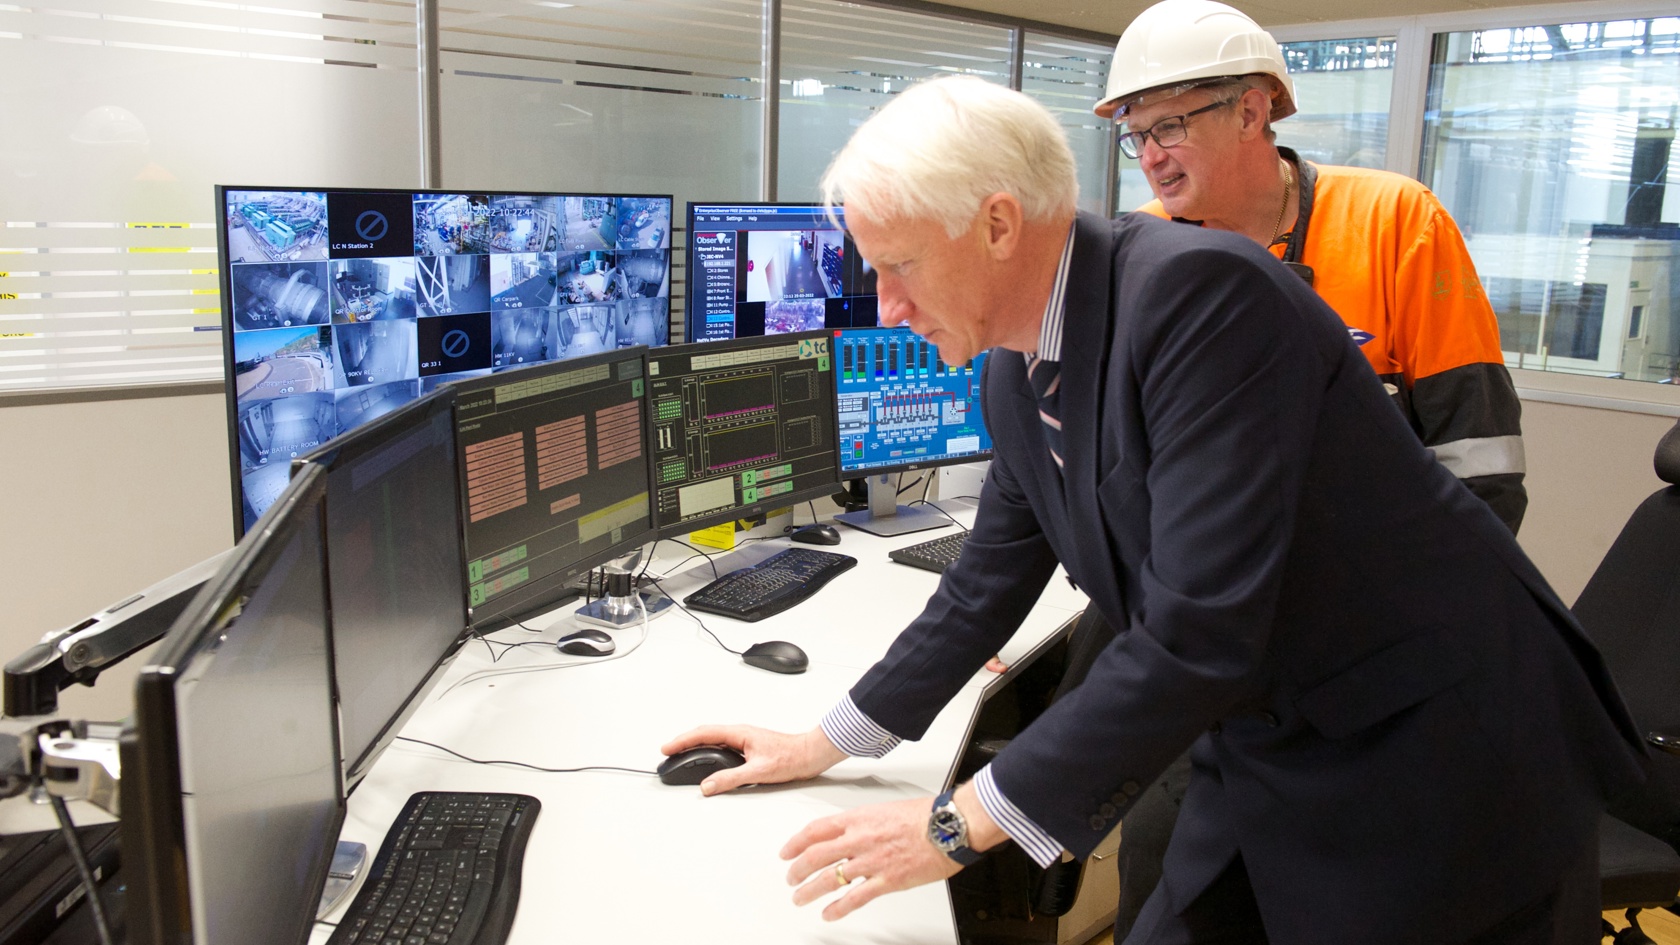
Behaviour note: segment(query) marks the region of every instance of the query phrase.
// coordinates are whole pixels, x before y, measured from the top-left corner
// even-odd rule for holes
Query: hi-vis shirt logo
[[[1374,334],[1356,328],[1348,327],[1348,333],[1357,345],[1362,347],[1375,338]]]

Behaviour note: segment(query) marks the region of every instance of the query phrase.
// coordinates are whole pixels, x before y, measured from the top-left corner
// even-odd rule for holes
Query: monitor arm
[[[9,798],[34,789],[69,800],[87,800],[114,816],[120,816],[118,739],[121,726],[109,723],[71,722],[61,718],[40,716],[28,718],[0,718],[0,798]]]
[[[2,715],[12,719],[56,714],[58,707],[58,693],[75,683],[91,686],[102,670],[162,638],[199,589],[212,576],[229,553],[229,549],[188,568],[110,606],[79,623],[54,631],[4,666]]]
[[[92,686],[102,670],[143,649],[164,636],[200,588],[215,574],[231,549],[188,568],[73,625],[51,633],[5,665],[0,720],[0,799],[34,791],[69,799],[85,799],[118,816],[119,725],[66,720],[58,711],[58,693],[75,683]]]

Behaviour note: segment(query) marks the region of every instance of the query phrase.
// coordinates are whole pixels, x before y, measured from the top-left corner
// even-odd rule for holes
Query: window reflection
[[[1676,120],[1680,118],[1680,17],[1663,17],[1448,33],[1437,36],[1426,115],[1422,179],[1436,191],[1461,226],[1501,324],[1502,345],[1511,366],[1674,383],[1680,376],[1680,198],[1666,185],[1680,156],[1673,147]]]

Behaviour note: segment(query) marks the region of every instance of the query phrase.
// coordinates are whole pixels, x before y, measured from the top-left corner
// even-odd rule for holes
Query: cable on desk
[[[439,750],[471,763],[483,765],[504,765],[521,767],[545,773],[577,773],[591,771],[615,771],[656,776],[655,771],[614,766],[586,766],[574,768],[548,768],[520,761],[500,759],[481,759],[473,758],[447,747],[419,739],[398,735],[395,740],[415,743]]]
[[[554,662],[541,665],[501,669],[489,669],[472,672],[453,683],[437,695],[440,700],[458,688],[469,683],[502,676],[538,672],[582,666],[603,664],[624,658],[634,652],[647,640],[649,633],[649,621],[644,603],[637,593],[637,598],[643,614],[640,637],[631,645],[617,650],[610,655],[595,657],[573,657],[561,662]],[[528,641],[516,644],[501,644],[510,650],[522,646],[554,647],[557,641]],[[484,640],[487,644],[491,642],[502,642]]]
[[[80,876],[101,945],[113,945],[113,940],[97,883],[79,836],[76,832],[66,803],[63,798],[55,794],[48,794],[50,801],[71,856]]]
[[[665,591],[656,578],[653,583],[684,613],[689,617],[725,651],[738,656],[744,655],[743,651],[736,651],[727,646],[714,632],[710,630],[696,614],[685,606],[679,599]]]
[[[964,533],[968,533],[972,530],[956,519],[934,502],[928,502],[926,498],[908,503],[908,506],[925,505],[943,515],[954,524],[961,528]]]
[[[660,539],[675,543],[690,549],[693,553],[661,573],[660,577],[667,577],[676,570],[696,556],[705,557],[710,565],[714,581],[718,576],[715,559],[715,555],[699,549],[685,541],[673,538]],[[654,586],[658,586],[656,579]]]

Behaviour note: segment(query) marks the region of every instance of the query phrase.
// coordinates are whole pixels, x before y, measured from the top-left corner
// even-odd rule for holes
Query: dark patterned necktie
[[[1028,378],[1037,399],[1039,414],[1052,457],[1059,469],[1064,468],[1062,426],[1059,410],[1059,382],[1060,362],[1029,357],[1027,364]]]

